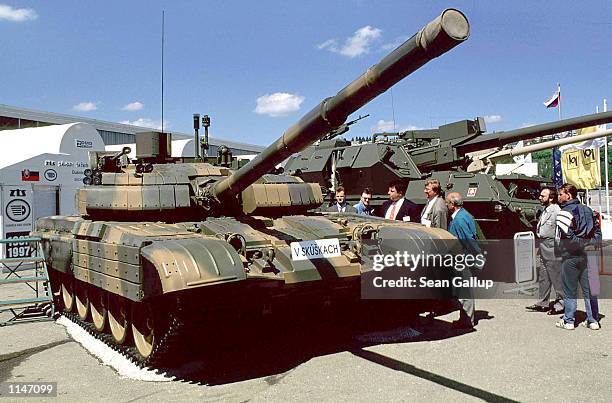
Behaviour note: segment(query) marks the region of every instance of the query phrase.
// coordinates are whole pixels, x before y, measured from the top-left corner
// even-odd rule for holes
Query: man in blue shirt
[[[465,253],[476,254],[480,253],[480,249],[477,243],[477,233],[475,221],[471,214],[463,208],[463,201],[460,194],[456,192],[452,192],[447,195],[446,200],[447,207],[451,215],[451,220],[448,226],[448,231],[453,235],[458,238],[462,245]],[[470,289],[465,298],[459,298],[462,307],[459,320],[452,325],[456,328],[468,329],[475,327],[475,303]],[[461,273],[462,278],[467,279],[471,278],[471,272],[469,268],[465,268]]]
[[[366,188],[362,191],[360,202],[352,206],[357,210],[357,214],[364,215],[373,215],[373,208],[370,203],[372,196],[372,192],[370,188]]]

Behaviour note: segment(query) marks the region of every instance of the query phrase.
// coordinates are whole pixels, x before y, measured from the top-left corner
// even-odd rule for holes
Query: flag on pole
[[[546,108],[554,108],[558,106],[559,106],[560,100],[560,88],[558,88],[555,94],[546,101],[542,104],[544,104]]]

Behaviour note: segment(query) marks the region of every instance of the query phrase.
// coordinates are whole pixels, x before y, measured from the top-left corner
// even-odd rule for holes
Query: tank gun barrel
[[[612,122],[612,111],[577,117],[513,130],[509,131],[479,136],[464,143],[456,145],[461,154],[464,154],[485,149],[499,147],[522,140],[526,140],[536,138],[591,126],[595,126]]]
[[[576,135],[555,140],[547,141],[540,143],[522,147],[499,151],[489,156],[490,161],[507,156],[517,156],[561,146],[567,145],[612,135],[612,129],[608,130],[601,130],[594,132]]]
[[[292,126],[279,138],[254,159],[230,176],[214,184],[211,195],[218,200],[228,199],[237,195],[260,177],[292,154],[303,149],[329,133],[345,122],[349,115],[431,60],[443,54],[467,39],[469,35],[469,22],[462,12],[454,9],[446,9],[443,13],[426,25],[413,36],[375,65],[332,97],[324,100]]]

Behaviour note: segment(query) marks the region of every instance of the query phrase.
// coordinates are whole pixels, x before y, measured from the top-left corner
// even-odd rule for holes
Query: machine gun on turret
[[[352,125],[363,119],[364,119],[370,116],[369,114],[363,116],[361,115],[357,118],[348,122],[343,124],[329,133],[324,137],[321,139],[322,141],[326,140],[330,140],[349,131],[351,125]]]

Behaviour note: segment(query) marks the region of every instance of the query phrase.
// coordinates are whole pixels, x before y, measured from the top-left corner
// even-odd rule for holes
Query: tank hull
[[[248,217],[212,218],[202,221],[170,224],[159,222],[114,222],[89,220],[81,217],[54,216],[38,219],[35,234],[41,238],[58,307],[68,316],[142,365],[162,367],[180,356],[175,348],[184,349],[184,339],[194,337],[195,349],[205,351],[211,348],[210,340],[201,339],[201,331],[190,337],[202,322],[214,323],[221,328],[238,325],[245,317],[254,318],[280,311],[285,319],[330,306],[358,306],[362,297],[362,281],[373,269],[368,250],[357,244],[376,238],[375,244],[385,244],[384,233],[392,234],[389,242],[396,242],[398,236],[406,237],[405,248],[410,253],[419,254],[423,249],[422,238],[452,240],[451,235],[442,230],[425,228],[416,224],[350,215],[328,215],[289,216],[273,219]],[[342,252],[337,256],[312,260],[292,260],[291,243],[336,238]]]

